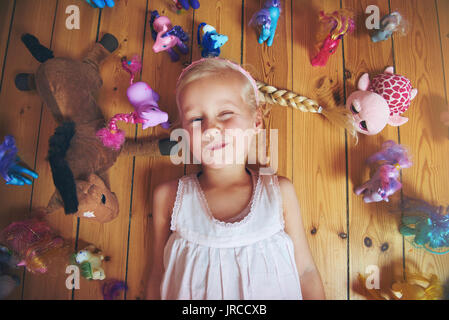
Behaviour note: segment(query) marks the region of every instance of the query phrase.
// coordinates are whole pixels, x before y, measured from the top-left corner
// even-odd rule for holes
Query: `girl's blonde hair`
[[[228,60],[217,58],[205,58],[194,63],[184,70],[178,80],[176,88],[176,102],[178,107],[178,111],[180,111],[179,96],[183,89],[189,84],[204,77],[213,76],[219,77],[221,75],[226,75],[230,73],[234,73],[243,79],[244,85],[241,90],[242,98],[251,109],[256,113],[258,106],[258,92],[255,82],[248,73],[245,74],[243,69],[239,65]]]

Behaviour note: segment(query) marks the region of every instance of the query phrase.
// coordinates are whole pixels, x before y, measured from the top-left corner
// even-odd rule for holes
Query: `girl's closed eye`
[[[225,112],[221,112],[218,116],[219,119],[222,120],[227,120],[231,118],[234,114],[234,112],[232,111],[223,111]]]

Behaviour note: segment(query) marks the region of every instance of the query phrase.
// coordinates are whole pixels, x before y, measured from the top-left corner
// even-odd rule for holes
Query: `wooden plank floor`
[[[399,215],[390,212],[403,195],[418,197],[435,204],[449,205],[449,131],[438,121],[440,112],[448,109],[449,75],[449,0],[282,0],[283,9],[274,44],[271,48],[257,44],[257,35],[247,23],[264,0],[203,0],[200,9],[178,15],[169,9],[167,0],[118,0],[115,9],[95,10],[79,0],[1,0],[0,8],[0,139],[9,133],[16,137],[22,159],[41,175],[32,186],[16,187],[0,185],[0,228],[28,216],[31,210],[46,205],[54,189],[47,160],[48,140],[57,125],[36,93],[21,93],[13,86],[16,73],[36,71],[38,65],[22,44],[20,37],[25,31],[35,34],[43,44],[52,48],[56,55],[80,59],[92,43],[106,32],[114,34],[120,42],[120,49],[103,65],[101,73],[105,84],[98,99],[106,117],[131,110],[125,95],[129,76],[120,69],[119,60],[124,55],[140,54],[143,61],[142,80],[148,82],[161,96],[161,107],[176,118],[174,93],[176,80],[184,66],[200,57],[200,51],[196,44],[196,29],[202,21],[216,26],[218,32],[228,35],[231,39],[222,49],[222,57],[244,64],[256,78],[278,87],[290,89],[317,100],[323,105],[340,105],[356,87],[358,78],[364,71],[374,75],[393,65],[397,73],[406,75],[420,92],[406,115],[411,121],[399,128],[389,127],[375,137],[361,136],[356,146],[343,130],[336,128],[319,116],[276,106],[266,120],[269,128],[278,130],[278,174],[291,178],[296,189],[310,246],[324,283],[327,299],[361,299],[357,289],[357,273],[364,273],[368,265],[377,265],[381,272],[381,287],[387,289],[393,279],[404,276],[406,270],[437,274],[443,282],[449,278],[449,255],[434,255],[414,248],[398,232]],[[104,225],[85,222],[59,213],[47,217],[51,224],[71,241],[74,249],[86,242],[93,242],[112,258],[105,266],[107,277],[125,280],[130,288],[120,299],[143,299],[151,263],[152,191],[160,183],[200,169],[196,165],[174,166],[167,157],[158,159],[122,157],[110,171],[111,185],[120,202],[120,216],[112,222]],[[364,161],[388,138],[409,146],[413,157],[413,167],[402,171],[403,191],[395,195],[392,203],[366,204],[351,191],[369,176]],[[309,62],[319,24],[317,16],[320,10],[331,11],[341,8],[350,9],[356,17],[357,31],[346,37],[325,68],[313,68]],[[65,267],[58,274],[37,276],[18,270],[23,284],[12,294],[11,299],[102,299],[99,282],[81,281],[81,289],[72,291],[65,288]],[[151,10],[156,10],[184,28],[191,37],[189,46],[193,49],[177,63],[171,63],[165,53],[155,54],[151,49],[153,43],[148,22]],[[365,26],[365,8],[371,4],[377,5],[382,15],[398,9],[411,24],[407,36],[394,35],[392,39],[376,44],[371,42]],[[65,29],[65,8],[76,1],[81,10],[81,30]],[[160,137],[168,135],[168,131],[160,128],[145,130],[128,125],[125,130],[130,137]],[[373,245],[368,247],[364,244],[368,237]]]

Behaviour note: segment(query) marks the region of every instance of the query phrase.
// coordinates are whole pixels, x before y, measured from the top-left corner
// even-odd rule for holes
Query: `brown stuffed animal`
[[[118,48],[118,40],[110,34],[105,34],[101,40],[95,44],[82,62],[67,58],[54,58],[52,51],[42,46],[34,36],[26,34],[21,39],[35,58],[42,63],[35,74],[18,74],[15,81],[19,90],[36,90],[53,115],[60,126],[56,130],[54,135],[50,138],[48,159],[52,170],[53,180],[57,190],[51,199],[47,208],[48,212],[53,212],[63,206],[66,214],[75,214],[79,217],[100,222],[108,222],[116,218],[119,212],[119,204],[116,196],[110,189],[106,172],[115,162],[119,154],[152,156],[169,155],[171,149],[176,143],[168,139],[147,142],[130,140],[126,141],[122,149],[117,151],[104,146],[96,136],[96,132],[105,126],[105,119],[96,101],[97,96],[102,84],[99,68],[101,62]]]

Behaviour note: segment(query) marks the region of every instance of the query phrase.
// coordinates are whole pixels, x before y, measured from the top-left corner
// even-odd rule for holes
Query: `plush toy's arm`
[[[121,154],[132,156],[145,156],[149,157],[154,156],[169,156],[172,149],[176,146],[178,142],[174,141],[170,141],[167,137],[167,139],[155,140],[138,140],[128,139],[126,140],[122,149]]]
[[[117,39],[113,35],[109,34],[105,34],[100,41],[96,43],[88,53],[86,57],[83,60],[83,62],[89,64],[95,68],[99,73],[99,66],[104,59],[105,59],[113,52],[118,48],[119,44]]]

